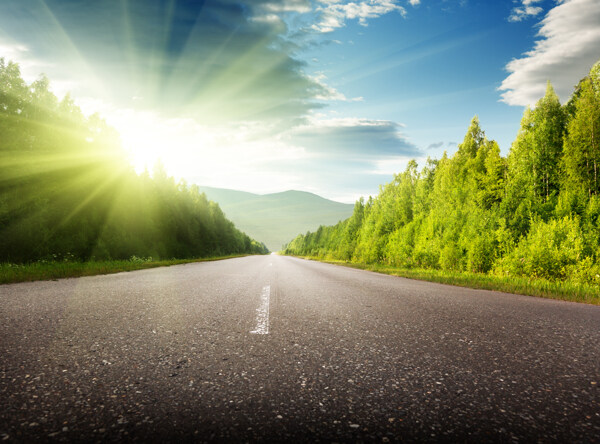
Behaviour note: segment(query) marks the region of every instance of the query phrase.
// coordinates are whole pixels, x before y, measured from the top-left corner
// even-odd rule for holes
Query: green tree
[[[566,107],[562,107],[552,87],[548,84],[545,96],[524,113],[520,129],[507,158],[502,157],[498,144],[486,137],[476,116],[472,119],[463,141],[453,157],[445,153],[439,161],[429,160],[419,172],[415,161],[410,162],[404,172],[395,176],[393,181],[382,187],[378,196],[356,206],[352,218],[332,227],[322,227],[315,233],[308,233],[293,240],[287,250],[292,254],[314,254],[320,257],[337,256],[347,260],[353,249],[352,261],[389,264],[404,267],[439,268],[446,270],[529,276],[551,279],[572,279],[578,282],[597,283],[600,275],[600,170],[600,64],[596,64],[588,77],[580,82],[575,94]]]
[[[28,86],[22,79],[17,65],[0,58],[0,261],[21,262],[58,258],[90,259],[142,257],[198,257],[210,255],[238,253],[266,253],[266,248],[239,231],[223,214],[218,205],[207,201],[206,196],[184,182],[176,183],[159,164],[151,178],[149,174],[137,175],[127,161],[117,133],[96,114],[86,118],[68,95],[61,102],[51,93],[48,80],[44,75]]]
[[[535,108],[526,110],[523,117],[519,133],[511,149],[509,160],[509,176],[521,187],[525,186],[527,190],[532,193],[534,199],[544,202],[557,193],[560,185],[559,168],[562,151],[562,143],[566,119],[566,115],[550,82],[548,82],[545,96],[537,102]]]
[[[569,121],[564,147],[564,163],[567,185],[578,191],[584,191],[588,196],[597,195],[600,190],[600,87],[595,87],[593,79],[589,77],[582,82],[579,96],[574,103],[574,117]],[[596,65],[599,71],[600,66]]]

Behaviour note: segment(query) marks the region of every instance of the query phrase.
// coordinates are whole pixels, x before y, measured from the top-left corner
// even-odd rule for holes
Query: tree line
[[[438,160],[428,159],[420,170],[414,160],[373,198],[356,202],[352,216],[334,226],[322,226],[316,231],[297,236],[283,251],[288,254],[366,263],[378,263],[407,268],[421,268],[496,274],[507,276],[524,276],[600,284],[600,61],[577,86],[570,100],[562,106],[549,81],[545,95],[534,107],[525,109],[519,132],[506,157],[502,156],[497,143],[487,138],[476,117],[472,120],[464,139],[453,156],[444,155]]]
[[[132,256],[160,258],[189,258],[246,253],[267,253],[267,248],[238,230],[225,216],[217,204],[208,200],[196,187],[168,177],[162,165],[155,166],[153,173],[136,174],[121,146],[118,134],[97,115],[85,117],[69,95],[60,100],[49,90],[49,80],[43,76],[29,85],[22,78],[18,64],[0,59],[0,262],[22,263],[39,260],[61,260],[126,259]]]

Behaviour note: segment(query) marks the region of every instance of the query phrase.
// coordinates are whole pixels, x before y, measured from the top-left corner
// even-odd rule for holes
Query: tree
[[[600,74],[597,79],[591,76],[585,79],[580,85],[579,95],[574,104],[574,117],[569,121],[564,147],[564,163],[567,186],[586,193],[590,196],[599,194],[600,188]],[[600,72],[600,65],[596,64],[596,71]]]
[[[0,59],[0,262],[21,262],[61,258],[84,260],[91,259],[126,259],[132,256],[161,258],[201,256],[240,253],[267,253],[266,248],[239,231],[223,214],[217,204],[207,201],[206,196],[184,182],[176,184],[161,165],[156,166],[152,179],[148,173],[138,176],[128,162],[117,133],[96,114],[86,118],[68,95],[60,102],[50,91],[48,79],[43,76],[29,86],[21,79],[18,65]]]
[[[598,283],[600,267],[600,62],[580,84],[567,107],[562,107],[550,83],[543,98],[538,101],[535,108],[524,111],[520,129],[507,158],[502,157],[498,143],[487,139],[477,117],[473,118],[456,154],[450,157],[446,152],[439,161],[428,161],[422,170],[418,172],[416,161],[410,161],[405,171],[395,176],[393,181],[381,188],[378,196],[356,206],[352,218],[333,227],[322,227],[316,232],[297,237],[290,245],[289,253],[317,254],[321,258],[336,253],[348,260],[348,250],[355,243],[353,261],[383,263],[404,267],[439,268],[446,270],[541,277],[547,279],[572,279],[577,282]]]
[[[468,129],[463,141],[458,148],[458,157],[464,160],[471,159],[475,157],[479,148],[485,139],[485,133],[481,130],[478,116],[474,116],[471,121]]]
[[[486,209],[490,209],[493,205],[498,204],[502,201],[505,193],[507,166],[506,159],[502,158],[498,144],[494,141],[486,141],[479,149],[477,156],[477,169],[475,173],[475,178],[477,185],[477,189],[476,200],[478,205]]]
[[[562,151],[562,143],[565,126],[566,116],[558,98],[550,82],[548,82],[545,96],[537,102],[535,108],[526,110],[522,119],[520,131],[511,149],[509,157],[509,175],[513,181],[518,183],[519,188],[525,186],[533,195],[534,199],[544,202],[557,193],[560,185],[559,168]]]

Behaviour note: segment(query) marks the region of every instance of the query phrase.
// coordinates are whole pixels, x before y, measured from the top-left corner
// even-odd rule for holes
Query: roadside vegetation
[[[322,226],[317,231],[299,235],[286,246],[283,253],[361,265],[367,268],[436,281],[543,296],[597,303],[600,272],[600,61],[577,86],[570,100],[563,106],[549,83],[545,95],[533,108],[525,111],[519,132],[507,156],[503,157],[496,142],[487,138],[475,116],[456,154],[450,157],[446,154],[439,160],[429,159],[420,171],[415,160],[390,183],[381,188],[378,197],[356,201],[352,217],[333,226]]]
[[[149,261],[139,264],[129,258],[153,257],[158,261],[170,258],[190,259],[243,254],[263,254],[268,252],[266,247],[240,231],[225,216],[217,204],[208,200],[198,187],[169,177],[161,165],[156,165],[152,172],[136,173],[121,146],[118,134],[97,115],[86,117],[67,94],[61,101],[50,91],[48,79],[43,77],[29,85],[22,79],[18,65],[0,58],[0,262],[14,264],[1,266],[2,274],[11,269],[14,276],[27,274],[25,270],[38,270],[41,276],[60,277],[69,273],[68,269],[89,273],[92,268],[105,269],[155,266],[161,262]]]
[[[489,274],[453,271],[437,269],[403,268],[379,264],[367,264],[336,260],[328,260],[316,257],[305,256],[304,259],[315,260],[336,265],[339,265],[401,277],[477,289],[490,290],[509,293],[586,303],[600,306],[600,287],[596,285],[583,284],[566,281],[552,281],[540,278],[533,278],[509,276],[501,276]]]
[[[198,262],[213,261],[246,256],[244,255],[232,255],[219,257],[209,257],[197,259],[178,259],[156,260],[149,258],[141,258],[134,256],[127,260],[106,260],[102,261],[94,260],[84,262],[71,260],[51,261],[42,260],[26,264],[16,264],[6,263],[0,264],[0,284],[4,284],[43,280],[54,280],[62,278],[89,276],[106,274],[175,265]]]

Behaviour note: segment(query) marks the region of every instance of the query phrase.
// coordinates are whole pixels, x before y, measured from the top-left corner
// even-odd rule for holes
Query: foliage
[[[569,123],[564,146],[565,155],[563,160],[566,174],[565,180],[571,188],[586,192],[589,196],[598,194],[600,190],[600,91],[594,85],[592,78],[586,78],[580,84],[578,100],[573,103],[574,116]]]
[[[85,117],[68,95],[61,102],[50,92],[48,80],[43,76],[29,86],[23,81],[17,64],[0,59],[0,261],[16,263],[67,258],[73,260],[147,258],[186,258],[245,253],[266,253],[266,248],[235,228],[215,203],[209,201],[197,188],[170,178],[159,164],[152,173],[136,174],[121,147],[118,134],[96,115]]]
[[[570,272],[583,258],[583,241],[578,219],[569,217],[561,219],[553,219],[546,222],[538,218],[534,221],[528,234],[508,256],[498,262],[497,269],[500,273],[508,275],[512,274],[539,277],[547,279],[557,278],[563,279],[569,276]]]
[[[377,197],[359,201],[351,218],[332,227],[322,227],[316,232],[299,236],[287,245],[285,253],[331,260],[339,260],[371,266],[390,266],[410,270],[433,270],[437,273],[485,274],[509,279],[534,278],[550,282],[562,281],[582,285],[597,285],[600,281],[600,62],[579,85],[571,100],[563,107],[549,82],[545,95],[533,108],[525,111],[519,132],[506,158],[502,157],[497,143],[487,139],[476,116],[471,122],[464,139],[453,156],[444,155],[440,160],[429,160],[420,172],[415,161],[410,162],[406,170],[382,188]]]
[[[206,261],[213,261],[244,256],[243,254],[214,257],[187,259],[154,260],[150,258],[139,258],[133,257],[128,260],[84,261],[57,261],[41,260],[25,264],[0,263],[0,284],[23,282],[85,276],[89,276],[144,269]]]
[[[569,281],[539,279],[532,279],[528,277],[504,276],[494,274],[472,273],[465,271],[456,271],[416,268],[393,267],[381,264],[372,264],[352,263],[336,260],[324,260],[329,263],[367,270],[413,279],[478,289],[490,290],[549,298],[600,305],[600,287],[598,283],[600,275],[597,276],[595,282],[584,283]]]

